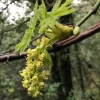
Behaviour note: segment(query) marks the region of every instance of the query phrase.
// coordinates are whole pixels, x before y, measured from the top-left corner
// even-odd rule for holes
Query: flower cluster
[[[20,74],[23,78],[23,82],[22,80],[23,87],[27,88],[28,92],[28,94],[32,96],[33,97],[40,97],[44,94],[40,91],[43,91],[45,87],[45,85],[44,81],[47,80],[50,74],[50,70],[48,70],[48,65],[49,67],[53,65],[49,63],[52,63],[52,61],[46,49],[47,49],[49,43],[49,39],[45,37],[42,37],[41,41],[39,40],[37,40],[37,47],[34,49],[28,49],[27,54],[28,52],[27,56],[26,61],[27,59],[25,70],[24,68],[21,72],[20,70]]]

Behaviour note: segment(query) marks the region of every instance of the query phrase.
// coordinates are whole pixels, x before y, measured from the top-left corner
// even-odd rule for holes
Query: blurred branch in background
[[[20,27],[29,21],[29,18],[27,18],[27,19],[18,25],[17,25],[14,27],[13,28],[1,31],[0,33],[8,32]]]
[[[7,7],[4,7],[0,13],[0,14],[4,13],[2,12],[7,9],[9,5],[15,2],[17,0],[11,0],[11,2],[10,3],[5,6]]]
[[[100,5],[100,0],[98,0],[94,6],[93,8],[92,6],[92,10],[91,8],[89,12],[83,19],[82,17],[82,21],[81,19],[76,25],[77,26],[81,26],[92,14],[96,14],[97,11]]]

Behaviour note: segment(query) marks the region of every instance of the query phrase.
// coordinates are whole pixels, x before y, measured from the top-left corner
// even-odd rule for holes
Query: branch
[[[11,54],[2,56],[0,56],[0,62],[6,62],[16,60],[20,59],[25,58],[26,55],[27,57],[27,52],[25,52],[21,55],[18,53]]]
[[[15,2],[17,0],[13,0],[8,4],[7,4],[5,8],[4,7],[0,13],[0,14],[4,13],[2,12],[7,9],[9,5]]]
[[[54,44],[54,48],[56,48],[56,50],[59,50],[67,46],[69,46],[73,44],[77,43],[91,36],[91,35],[95,35],[94,34],[100,31],[100,23],[99,23],[95,25],[90,28],[86,31],[82,33],[81,33],[77,36],[73,36],[65,40],[58,43],[56,43]]]
[[[54,44],[52,49],[47,50],[50,52],[57,51],[65,47],[67,47],[79,42],[89,37],[94,34],[95,34],[100,31],[100,23],[99,23],[95,25],[90,28],[86,31],[82,33],[77,36],[73,36],[65,40]],[[25,58],[26,55],[27,57],[27,52],[25,52],[21,55],[17,53],[7,55],[1,56],[0,57],[0,62],[3,62],[16,60],[20,59]]]
[[[97,2],[87,15],[81,20],[76,24],[76,26],[80,26],[93,14],[95,14],[100,5],[100,0],[97,1]]]
[[[50,50],[47,50],[50,52],[57,51],[63,48],[71,45],[79,42],[85,39],[86,38],[87,38],[92,35],[100,31],[100,23],[98,23],[98,24],[92,27],[86,31],[78,35],[77,37],[73,36],[65,40],[58,43],[56,43],[52,46],[55,47]],[[22,55],[17,54],[19,53],[12,54],[1,56],[0,57],[0,62],[10,61],[24,58],[27,54],[25,51]],[[96,4],[94,6],[92,10],[91,8],[91,11],[80,21],[75,25],[77,26],[81,26],[91,15],[95,13],[100,5],[100,0],[98,0]],[[5,30],[7,31],[10,31],[16,28],[16,27],[13,28],[9,30]],[[10,4],[14,2],[15,0],[14,1],[10,3]],[[5,7],[4,11],[6,9]],[[23,24],[22,22],[21,26]],[[8,4],[7,7],[9,6]]]
[[[92,81],[99,90],[100,90],[100,88],[96,82],[92,79]]]
[[[22,25],[29,21],[29,17],[28,19],[24,21],[21,23],[19,23],[19,25],[13,27],[13,28],[1,31],[0,32],[1,33],[8,32],[16,29],[17,28],[21,27]]]

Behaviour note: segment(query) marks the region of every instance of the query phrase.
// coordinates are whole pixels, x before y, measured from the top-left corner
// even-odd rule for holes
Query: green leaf
[[[59,9],[62,9],[70,5],[73,1],[74,0],[66,0],[65,3],[60,6]]]
[[[41,22],[39,25],[40,27],[39,31],[39,35],[40,35],[44,32],[45,32],[48,26],[52,26],[56,23],[56,19],[58,19],[58,16],[53,16],[55,17],[50,17],[45,19],[42,21]]]
[[[63,11],[61,13],[58,13],[58,15],[56,15],[60,17],[61,16],[67,15],[70,14],[76,11],[73,8],[68,10],[67,9]],[[66,10],[67,10],[67,11]]]
[[[70,5],[69,7],[70,3],[74,0],[66,0],[66,2],[60,6],[61,0],[57,0],[57,1],[54,6],[51,12],[47,12],[47,14],[46,11],[46,9],[44,13],[43,10],[42,4],[40,7],[41,12],[39,13],[43,12],[44,14],[45,15],[45,12],[46,14],[46,15],[48,15],[43,17],[42,15],[42,19],[44,20],[40,20],[40,25],[39,23],[40,28],[39,31],[39,35],[43,34],[43,31],[44,33],[47,29],[47,27],[52,26],[56,23],[58,18],[62,16],[70,14],[74,12],[75,11]]]
[[[67,12],[70,7],[71,6],[67,6],[67,7],[62,8],[64,9],[59,9],[54,12],[53,14],[54,16],[60,14],[58,13]]]
[[[61,3],[61,0],[56,0],[56,2],[52,9],[52,13],[54,13],[59,7]]]
[[[26,23],[28,24],[26,25],[30,26],[28,27],[31,28],[35,29],[35,25],[36,25],[38,18],[39,11],[38,10],[38,3],[36,2],[33,10],[34,12],[34,16],[30,18],[30,21]]]
[[[42,3],[39,8],[39,16],[41,20],[44,20],[46,18],[47,14],[46,6],[45,5],[44,0],[42,0]]]
[[[35,25],[36,25],[38,18],[38,6],[37,1],[34,8],[34,16],[30,18],[30,21],[26,24],[29,26],[29,30],[28,28],[25,33],[23,38],[20,43],[16,45],[15,50],[16,51],[20,51],[20,53],[21,55],[23,51],[24,53],[24,51],[29,44],[31,40],[31,37],[34,36]]]
[[[50,55],[46,49],[44,51],[47,61],[46,64],[47,62],[47,67],[48,65],[50,70],[53,65],[53,63]]]
[[[28,29],[27,29],[24,36],[22,40],[19,44],[16,45],[15,51],[16,51],[20,50],[20,54],[24,51],[27,46],[27,44],[28,46],[31,40],[31,38],[33,31],[33,30],[34,29],[30,28]]]
[[[28,31],[27,29],[24,36],[21,42],[16,46],[16,50],[15,51],[21,50],[20,51],[21,54],[29,44],[31,40],[31,37],[34,36],[34,32],[36,28],[36,24],[38,19],[39,19],[39,23],[40,22],[38,27],[39,27],[38,31],[39,35],[43,34],[47,29],[48,27],[52,26],[56,23],[59,18],[59,17],[73,13],[75,11],[70,5],[73,0],[66,0],[64,4],[60,5],[61,4],[61,0],[57,0],[57,1],[54,6],[51,12],[47,12],[45,4],[43,0],[42,1],[42,3],[39,7],[38,9],[38,4],[36,1],[34,8],[34,16],[30,18],[30,20],[27,24],[29,27]],[[54,43],[54,39],[50,40],[52,41],[51,44]]]
[[[60,6],[60,7],[55,10],[55,8],[52,12],[52,15],[55,16],[60,16],[58,17],[62,16],[67,15],[74,12],[75,10],[70,6],[69,6],[73,0],[66,0],[66,2]],[[59,1],[58,4],[59,6]],[[69,10],[70,10],[70,11],[69,12]]]

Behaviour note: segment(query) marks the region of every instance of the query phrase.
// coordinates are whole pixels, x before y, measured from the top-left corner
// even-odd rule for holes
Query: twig
[[[7,9],[9,5],[16,1],[17,0],[13,0],[8,4],[7,4],[5,8],[4,7],[0,13],[0,14],[4,13],[2,12]]]
[[[11,54],[2,56],[0,56],[0,62],[11,61],[19,59],[25,58],[26,55],[27,57],[27,52],[25,52],[21,55],[18,53]]]
[[[94,80],[92,78],[92,81],[96,86],[100,91],[100,88]]]
[[[14,51],[16,49],[10,49],[12,50],[4,51],[1,53],[0,52],[0,56],[7,54]]]
[[[20,27],[21,26],[27,22],[29,21],[29,17],[28,19],[24,21],[18,25],[10,29],[1,31],[0,33],[8,32]]]
[[[96,12],[100,5],[100,0],[97,1],[97,2],[87,15],[81,20],[75,25],[77,26],[81,26],[90,16]]]
[[[68,39],[64,40],[64,43],[63,41],[58,43],[56,43],[53,45],[56,50],[62,49],[63,48],[67,46],[69,46],[73,44],[77,43],[87,38],[96,33],[100,31],[100,23],[99,23],[95,25],[91,27],[91,28],[84,32],[75,37],[69,41],[67,40]]]

